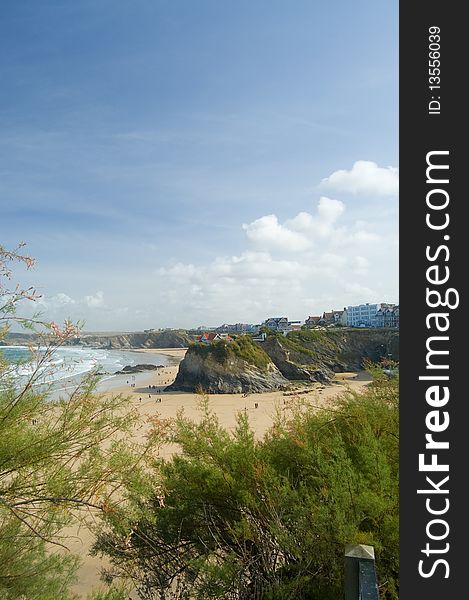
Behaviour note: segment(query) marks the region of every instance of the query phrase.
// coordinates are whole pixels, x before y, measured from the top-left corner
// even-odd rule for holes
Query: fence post
[[[345,600],[379,600],[378,589],[375,568],[374,548],[372,546],[357,544],[347,544],[345,548]]]

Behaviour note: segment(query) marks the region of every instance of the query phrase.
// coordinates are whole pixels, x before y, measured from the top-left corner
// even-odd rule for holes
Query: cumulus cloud
[[[243,225],[247,240],[258,251],[272,252],[276,255],[283,253],[291,253],[302,254],[307,251],[314,251],[318,248],[334,247],[377,243],[380,239],[377,233],[368,230],[370,225],[363,221],[350,228],[340,224],[340,220],[346,209],[345,204],[341,201],[323,196],[318,200],[315,215],[304,211],[280,224],[276,215],[268,215],[257,219],[251,223]]]
[[[121,271],[114,284],[102,289],[101,279],[84,296],[61,292],[41,300],[41,308],[45,309],[47,318],[60,321],[67,317],[92,323],[95,329],[144,329],[150,327],[193,327],[199,325],[216,325],[225,322],[261,322],[270,315],[286,315],[290,318],[304,320],[309,315],[359,302],[396,301],[398,288],[397,215],[392,213],[383,219],[383,206],[388,206],[387,197],[397,193],[397,169],[379,167],[373,162],[359,161],[348,171],[334,171],[321,185],[351,193],[376,195],[372,209],[354,202],[347,206],[342,200],[323,195],[314,203],[281,219],[275,214],[261,214],[251,221],[238,225],[243,235],[237,253],[217,254],[216,245],[210,259],[198,263],[191,259],[157,263],[149,272],[147,263],[132,273],[139,286],[134,289],[123,288]],[[389,290],[395,290],[395,297],[390,297]],[[175,260],[179,257],[175,248]]]
[[[104,292],[102,291],[97,291],[95,295],[88,295],[84,297],[84,303],[90,308],[97,308],[104,307]]]
[[[397,168],[391,166],[385,167],[379,167],[376,163],[371,161],[360,160],[355,162],[350,170],[337,170],[321,181],[321,187],[339,192],[345,192],[355,194],[359,194],[381,196],[398,196],[399,173]]]
[[[333,199],[326,197],[321,197],[319,201],[318,208],[318,213],[320,220],[324,223],[333,224],[343,213],[345,209],[344,203],[338,200]]]
[[[36,302],[23,303],[21,306],[21,316],[27,317],[31,317],[38,311],[44,319],[58,322],[62,322],[66,319],[70,319],[77,322],[91,316],[92,317],[94,313],[99,314],[99,318],[102,318],[104,312],[111,312],[117,316],[125,314],[128,309],[118,307],[112,308],[104,303],[104,292],[100,290],[93,294],[75,298],[63,292],[59,292],[51,296],[43,295]]]
[[[360,220],[348,225],[340,223],[347,207],[341,201],[321,196],[314,213],[303,211],[281,223],[276,215],[266,215],[242,226],[249,247],[236,256],[217,256],[211,262],[201,265],[179,263],[158,269],[157,274],[166,283],[159,291],[160,304],[174,307],[175,312],[193,315],[191,324],[215,324],[227,321],[260,321],[270,314],[287,314],[292,318],[304,319],[310,314],[358,302],[380,300],[379,287],[371,289],[369,282],[378,279],[372,275],[385,269],[387,279],[397,274],[397,256],[389,252],[392,235],[375,232],[373,223]]]
[[[320,199],[317,206],[315,215],[306,212],[302,212],[285,222],[285,227],[297,231],[301,231],[304,236],[309,240],[310,244],[316,239],[328,237],[336,230],[335,225],[345,211],[345,206],[343,202],[323,196]]]
[[[305,236],[286,227],[280,224],[276,215],[271,214],[260,218],[249,224],[243,224],[243,229],[245,230],[248,240],[259,247],[266,247],[295,252],[304,250],[310,246],[310,242]]]
[[[77,302],[72,298],[64,293],[58,293],[51,297],[47,301],[43,300],[48,306],[57,307],[62,307],[75,304]]]
[[[178,311],[190,310],[201,322],[206,323],[208,317],[224,321],[230,318],[235,320],[246,319],[248,315],[255,319],[266,310],[280,310],[280,306],[287,301],[288,295],[296,293],[300,298],[302,283],[312,272],[313,267],[297,260],[275,259],[267,252],[246,251],[237,256],[218,257],[209,264],[197,266],[177,264],[171,267],[159,269],[158,274],[164,277],[165,285],[161,288],[159,296],[164,304],[178,305]]]
[[[344,202],[326,197],[321,197],[317,206],[316,215],[306,212],[301,212],[281,225],[276,215],[272,214],[261,217],[250,223],[242,226],[246,234],[247,240],[258,249],[262,250],[300,253],[312,248],[317,239],[328,237],[337,232],[335,225],[345,211]]]
[[[365,257],[324,251],[311,256],[306,253],[295,256],[294,260],[274,258],[270,253],[247,251],[238,256],[220,257],[210,263],[201,266],[179,264],[159,270],[159,275],[164,277],[165,284],[159,291],[160,303],[172,307],[175,313],[191,315],[190,325],[213,325],[228,321],[261,321],[271,314],[287,314],[292,318],[304,319],[311,313],[332,308],[340,308],[342,304],[376,300],[379,294],[361,281],[368,273],[371,261]],[[312,298],[318,298],[313,304]]]
[[[273,214],[261,217],[248,224],[243,224],[242,227],[246,233],[247,240],[257,249],[271,251],[296,252],[302,252],[312,247],[315,236],[323,236],[329,233],[334,222],[343,211],[343,204],[338,201],[325,198],[320,199],[316,216],[306,212],[301,212],[293,218],[288,220],[283,224],[279,223],[277,216]]]

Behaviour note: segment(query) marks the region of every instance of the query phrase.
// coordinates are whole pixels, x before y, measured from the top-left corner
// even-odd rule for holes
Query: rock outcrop
[[[286,379],[291,380],[328,382],[333,374],[332,370],[317,360],[313,360],[311,356],[297,351],[293,351],[283,343],[280,337],[274,336],[269,336],[266,341],[261,344],[262,348],[268,355],[272,361]]]
[[[178,374],[174,383],[166,389],[170,391],[194,391],[199,388],[212,393],[235,393],[251,391],[269,391],[279,389],[288,389],[292,381],[315,382],[329,383],[336,372],[357,371],[364,368],[364,363],[368,360],[375,362],[381,357],[391,355],[394,360],[399,360],[399,331],[379,329],[372,330],[339,329],[327,330],[303,330],[285,335],[269,335],[264,342],[253,342],[249,336],[240,336],[233,342],[218,341],[210,345],[192,344],[180,365]]]
[[[239,352],[235,342],[228,343],[221,341],[207,347],[196,345],[191,346],[180,364],[176,379],[172,385],[168,386],[167,391],[186,391],[193,392],[200,389],[208,393],[235,393],[262,392],[289,388],[290,384],[282,375],[277,368],[263,351],[255,347],[254,342],[246,341],[245,345],[251,345],[254,350],[251,358],[247,353]]]
[[[378,329],[342,329],[338,328],[326,330],[304,330],[291,333],[287,336],[277,335],[268,336],[260,345],[280,371],[289,380],[299,380],[328,381],[336,372],[351,371],[357,371],[363,369],[366,359],[376,363],[381,357],[391,355],[394,360],[399,360],[399,334],[398,330]]]
[[[151,370],[157,370],[163,368],[161,365],[145,364],[139,364],[137,365],[129,365],[125,366],[122,370],[116,371],[115,374],[127,374],[138,373]]]

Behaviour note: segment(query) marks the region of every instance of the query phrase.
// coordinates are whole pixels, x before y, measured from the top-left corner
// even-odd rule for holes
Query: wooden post
[[[379,596],[375,568],[374,548],[372,546],[357,544],[347,544],[345,548],[345,600],[379,600]]]

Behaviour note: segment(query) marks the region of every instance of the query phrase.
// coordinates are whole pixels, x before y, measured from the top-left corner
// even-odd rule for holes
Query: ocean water
[[[168,357],[157,353],[122,350],[97,349],[77,346],[69,347],[63,347],[56,349],[50,359],[38,368],[38,361],[44,354],[44,349],[39,348],[36,353],[31,353],[27,347],[21,346],[0,346],[0,355],[8,365],[8,372],[19,385],[26,383],[36,369],[35,383],[40,386],[45,385],[58,389],[74,388],[83,376],[92,371],[98,371],[101,376],[100,389],[111,388],[123,381],[131,380],[135,381],[138,376],[128,375],[115,375],[116,371],[121,370],[124,366],[140,364],[167,365],[169,361]]]

